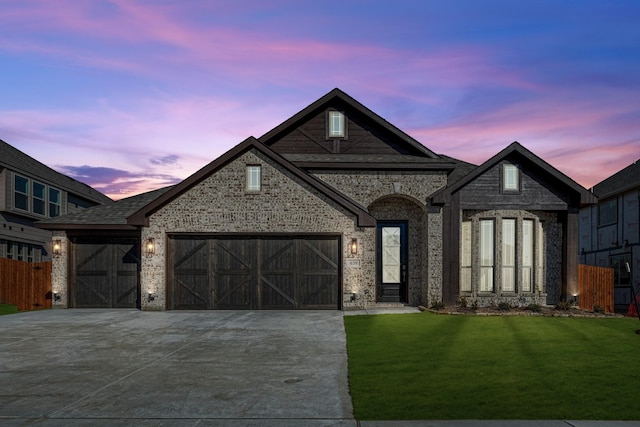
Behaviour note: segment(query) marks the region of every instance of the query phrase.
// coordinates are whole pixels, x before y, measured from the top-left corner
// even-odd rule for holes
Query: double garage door
[[[169,237],[168,270],[168,309],[339,309],[340,293],[340,240],[338,236],[253,237],[179,236]]]

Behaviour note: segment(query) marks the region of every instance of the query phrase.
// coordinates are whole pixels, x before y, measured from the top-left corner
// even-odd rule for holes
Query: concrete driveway
[[[342,313],[338,311],[262,311],[144,312],[133,310],[98,310],[75,309],[29,312],[0,317],[0,425],[140,425],[203,426],[266,425],[355,426],[348,389],[346,345]]]

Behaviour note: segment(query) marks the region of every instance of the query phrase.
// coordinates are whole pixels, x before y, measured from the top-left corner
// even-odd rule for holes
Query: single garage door
[[[340,291],[340,236],[322,237],[299,236],[291,237],[248,237],[172,236],[169,240],[169,283],[168,308],[173,309],[338,309]]]
[[[78,308],[134,308],[139,306],[139,294],[140,248],[139,239],[133,238],[112,238],[106,239],[72,238],[70,285],[71,306]]]

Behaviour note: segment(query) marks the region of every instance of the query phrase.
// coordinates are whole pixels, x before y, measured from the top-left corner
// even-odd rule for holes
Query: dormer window
[[[503,191],[508,192],[519,192],[520,190],[519,170],[517,166],[512,164],[503,164],[502,177],[503,184],[502,187]]]
[[[345,116],[342,112],[336,111],[328,111],[327,122],[327,139],[346,139],[346,123]]]

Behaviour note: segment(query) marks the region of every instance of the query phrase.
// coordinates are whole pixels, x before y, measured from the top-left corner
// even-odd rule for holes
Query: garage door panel
[[[251,309],[251,303],[250,274],[217,274],[215,291],[216,295],[216,309]]]
[[[339,238],[275,237],[206,237],[177,236],[170,239],[171,250],[170,273],[174,297],[168,308],[205,308],[228,309],[285,309],[316,308],[337,309],[339,305]],[[203,295],[207,289],[212,298],[200,306],[185,304],[187,296],[178,292],[178,287],[183,287],[187,276],[202,276],[197,295]],[[207,240],[206,250],[194,250],[197,245],[183,243],[188,240]],[[199,257],[197,261],[189,260],[190,257]],[[320,278],[309,279],[305,277],[319,276]],[[206,252],[206,259],[201,257]]]
[[[266,274],[261,276],[261,304],[263,309],[290,309],[297,308],[296,297],[296,290],[293,273],[281,274]]]
[[[112,238],[106,239],[92,238],[78,238],[72,240],[72,248],[70,282],[72,306],[80,308],[134,308],[139,306],[139,295],[140,248],[138,239],[128,238]]]

